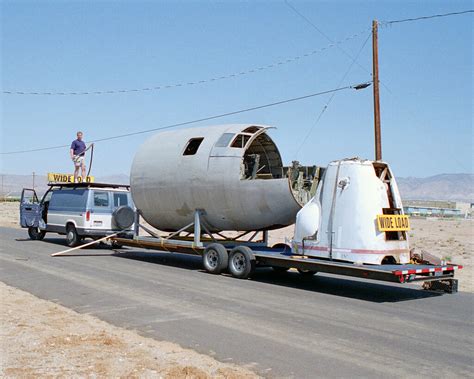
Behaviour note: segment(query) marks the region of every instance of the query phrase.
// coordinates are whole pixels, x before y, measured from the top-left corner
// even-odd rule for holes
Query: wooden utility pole
[[[373,59],[373,89],[374,111],[374,120],[375,142],[375,160],[382,160],[381,132],[380,119],[380,110],[379,87],[378,57],[378,22],[375,20],[373,20],[372,27],[372,37]]]
[[[32,175],[32,185],[34,191],[35,188],[35,172],[33,172]]]

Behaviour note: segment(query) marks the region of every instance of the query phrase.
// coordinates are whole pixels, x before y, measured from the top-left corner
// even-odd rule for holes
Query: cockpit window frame
[[[250,140],[252,139],[252,135],[244,133],[238,133],[232,141],[230,145],[231,148],[244,148],[248,145]],[[239,139],[241,139],[241,142],[237,145]]]

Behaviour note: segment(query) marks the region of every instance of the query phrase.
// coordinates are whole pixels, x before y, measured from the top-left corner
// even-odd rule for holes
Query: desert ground
[[[218,377],[227,378],[256,377],[253,373],[245,368],[218,362],[212,358],[181,347],[175,344],[142,337],[135,332],[115,327],[91,316],[77,313],[54,303],[39,299],[27,293],[0,283],[0,295],[2,302],[0,309],[0,377],[65,377],[69,376],[90,377],[134,377],[197,378]],[[425,251],[451,262],[465,266],[455,275],[459,278],[460,291],[474,292],[472,255],[474,251],[474,220],[426,219],[411,219],[412,229],[409,234],[411,247],[421,253]],[[18,203],[0,203],[0,226],[18,228],[19,210]],[[270,232],[270,243],[283,242],[292,236],[293,226]],[[35,312],[25,312],[28,308]]]

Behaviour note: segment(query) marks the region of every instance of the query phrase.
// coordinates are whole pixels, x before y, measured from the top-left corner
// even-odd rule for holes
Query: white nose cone
[[[303,239],[311,237],[315,235],[319,228],[320,222],[321,212],[321,208],[319,203],[313,198],[313,200],[309,202],[298,212],[296,217],[295,234],[294,240],[297,242],[303,241]]]

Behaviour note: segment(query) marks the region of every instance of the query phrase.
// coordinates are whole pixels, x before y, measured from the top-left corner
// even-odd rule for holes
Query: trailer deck
[[[453,278],[455,271],[463,267],[459,265],[449,264],[443,265],[421,264],[388,264],[380,265],[358,264],[348,262],[317,258],[301,255],[292,254],[291,248],[282,246],[273,248],[264,246],[260,243],[253,245],[248,243],[246,247],[251,253],[254,266],[280,268],[282,272],[291,268],[296,269],[300,272],[312,275],[318,272],[396,283],[405,283],[423,281],[425,289],[438,289],[450,293],[457,292],[457,280]],[[201,244],[197,245],[190,239],[170,239],[155,237],[135,236],[134,239],[114,237],[113,241],[119,245],[143,248],[166,252],[188,254],[204,256],[207,247],[217,243],[221,244],[229,252],[238,246],[242,246],[242,241],[201,240]]]

